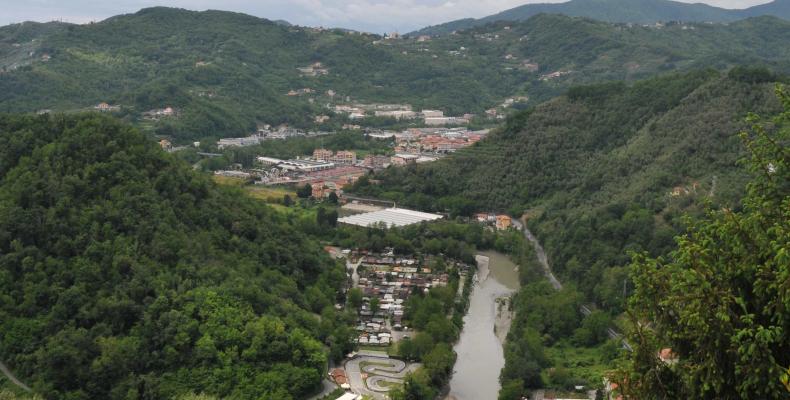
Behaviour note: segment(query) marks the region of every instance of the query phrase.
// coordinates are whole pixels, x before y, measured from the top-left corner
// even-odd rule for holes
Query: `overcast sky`
[[[559,0],[222,0],[44,0],[0,0],[0,25],[32,20],[41,21],[61,20],[78,23],[96,21],[118,14],[134,12],[142,8],[159,5],[197,10],[216,9],[242,12],[274,20],[283,19],[295,24],[309,26],[341,27],[379,33],[396,31],[404,33],[422,27],[466,17],[482,17],[527,3],[563,2]],[[743,8],[767,2],[771,0],[679,0],[686,2],[701,2],[725,8]]]

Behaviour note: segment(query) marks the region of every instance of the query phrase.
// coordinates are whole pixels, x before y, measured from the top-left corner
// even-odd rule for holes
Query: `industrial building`
[[[350,216],[338,219],[338,223],[364,227],[385,225],[388,227],[398,227],[411,225],[429,221],[434,221],[443,218],[441,215],[421,212],[417,211],[399,208],[389,208],[383,210],[367,213]]]

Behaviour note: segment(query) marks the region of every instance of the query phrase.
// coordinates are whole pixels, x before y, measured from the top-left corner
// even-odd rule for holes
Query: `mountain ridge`
[[[773,17],[758,17],[729,24],[668,24],[662,28],[622,25],[554,14],[542,14],[522,23],[496,24],[433,40],[385,39],[380,36],[341,31],[284,26],[268,20],[242,14],[217,11],[198,12],[157,7],[87,25],[51,24],[23,24],[0,28],[0,112],[71,112],[91,110],[101,102],[116,106],[118,116],[155,135],[183,144],[197,141],[215,143],[217,138],[246,136],[259,126],[287,124],[298,129],[336,131],[353,122],[344,113],[335,113],[333,106],[351,103],[394,103],[411,105],[414,110],[439,109],[448,115],[483,114],[490,109],[506,115],[512,107],[501,106],[509,98],[527,98],[512,108],[521,109],[544,101],[576,85],[615,80],[632,81],[669,72],[711,67],[722,71],[737,65],[764,65],[780,72],[790,72],[790,51],[783,45],[790,40],[790,22]],[[306,75],[300,71],[319,62],[325,74]],[[365,118],[362,125],[379,127],[397,122]],[[167,107],[175,109],[175,116],[159,118],[150,116]],[[331,117],[327,123],[314,122],[322,114]]]
[[[486,17],[461,19],[427,27],[408,34],[412,35],[443,35],[458,30],[467,29],[500,21],[522,21],[542,13],[560,14],[576,17],[585,17],[608,22],[646,24],[669,21],[726,23],[757,16],[770,15],[785,19],[790,19],[790,0],[775,0],[769,3],[754,6],[744,9],[729,9],[712,6],[702,3],[685,3],[669,0],[572,0],[564,3],[539,3],[527,4],[503,11]]]

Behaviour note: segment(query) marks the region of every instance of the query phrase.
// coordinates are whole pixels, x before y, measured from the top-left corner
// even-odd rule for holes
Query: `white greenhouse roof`
[[[384,223],[389,227],[395,226],[396,227],[411,225],[427,221],[433,221],[443,218],[441,215],[421,212],[417,211],[399,208],[389,208],[383,210],[349,216],[338,219],[338,223],[367,227],[373,225],[377,225]]]

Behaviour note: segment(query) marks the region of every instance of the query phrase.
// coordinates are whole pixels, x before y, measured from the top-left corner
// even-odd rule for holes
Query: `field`
[[[297,198],[295,191],[289,188],[279,187],[272,187],[255,185],[245,187],[245,190],[251,197],[271,203],[275,203],[279,204],[283,202],[284,196],[287,195],[293,199]]]

